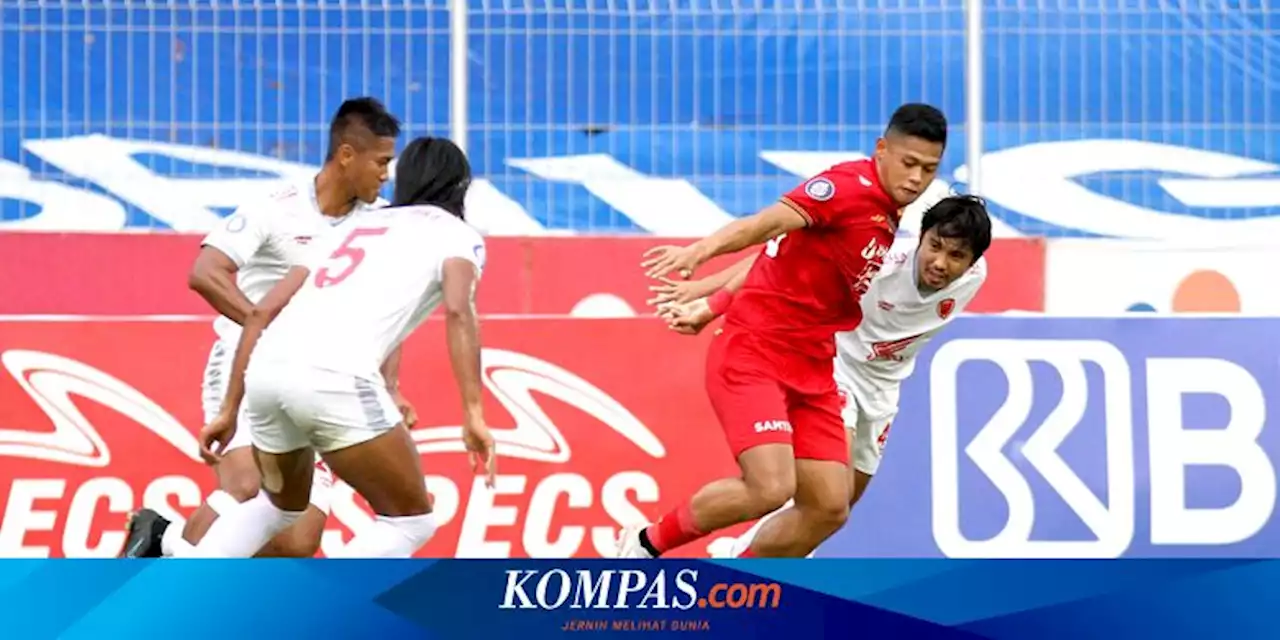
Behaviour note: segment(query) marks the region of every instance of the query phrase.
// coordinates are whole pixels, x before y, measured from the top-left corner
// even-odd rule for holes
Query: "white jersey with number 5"
[[[387,356],[442,302],[442,270],[445,260],[456,258],[471,262],[479,270],[483,269],[485,256],[483,237],[464,221],[435,206],[389,207],[353,215],[319,246],[308,263],[308,279],[265,332],[252,358],[260,358],[353,375],[383,385],[380,369]]]
[[[981,258],[966,272],[942,290],[923,294],[918,286],[917,267],[917,239],[904,239],[895,243],[886,257],[883,267],[861,300],[863,319],[857,330],[837,334],[836,373],[843,389],[852,393],[864,417],[872,420],[890,417],[897,411],[897,391],[902,381],[911,375],[919,349],[963,311],[978,292],[988,274],[985,259]]]
[[[313,178],[283,186],[244,204],[204,238],[202,245],[218,249],[237,265],[237,286],[251,303],[257,303],[283,277],[290,267],[305,259],[311,246],[345,218],[327,217],[319,210]],[[239,338],[240,326],[223,315],[215,319],[214,328],[220,339],[234,348]],[[373,204],[359,203],[353,213],[366,209],[384,206],[386,201],[379,200]]]

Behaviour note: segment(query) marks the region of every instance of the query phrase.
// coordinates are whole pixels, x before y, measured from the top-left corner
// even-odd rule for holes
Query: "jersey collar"
[[[357,203],[348,214],[339,217],[329,216],[322,212],[318,199],[318,192],[316,184],[319,175],[318,173],[306,182],[306,188],[313,210],[331,226],[337,226],[349,218],[359,208],[361,203],[358,200]]]

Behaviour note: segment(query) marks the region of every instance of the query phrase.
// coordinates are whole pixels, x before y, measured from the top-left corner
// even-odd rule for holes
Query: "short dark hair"
[[[397,159],[393,206],[420,205],[433,205],[446,210],[460,218],[465,218],[465,197],[471,182],[471,167],[463,151],[451,141],[443,138],[419,137],[408,144]]]
[[[886,136],[894,134],[919,138],[928,142],[940,144],[945,147],[947,140],[947,119],[939,109],[927,104],[917,103],[910,103],[901,106],[894,112],[886,129]]]
[[[326,161],[333,158],[343,143],[350,143],[357,147],[360,136],[369,135],[381,138],[385,137],[396,138],[400,132],[400,121],[388,111],[380,101],[371,97],[360,97],[345,100],[331,120],[329,132],[329,143]]]
[[[971,195],[953,195],[941,200],[928,209],[923,216],[920,229],[921,237],[932,228],[940,238],[959,239],[966,243],[973,254],[974,261],[981,257],[991,245],[991,223],[985,202],[982,198]]]

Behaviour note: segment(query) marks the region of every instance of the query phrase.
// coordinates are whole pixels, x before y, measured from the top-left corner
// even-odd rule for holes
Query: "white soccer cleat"
[[[623,528],[618,535],[616,545],[615,558],[622,559],[652,559],[655,557],[649,553],[641,543],[639,535],[649,524],[639,524]]]

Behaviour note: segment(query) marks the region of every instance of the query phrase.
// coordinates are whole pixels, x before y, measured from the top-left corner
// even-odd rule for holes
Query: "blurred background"
[[[1280,525],[1274,525],[1276,433],[1266,409],[1279,382],[1274,257],[1280,215],[1280,1],[1066,0],[485,0],[15,0],[0,4],[0,398],[0,478],[7,485],[0,555],[114,555],[123,513],[145,502],[181,518],[212,488],[212,474],[193,459],[201,371],[211,340],[211,311],[184,283],[201,236],[245,199],[279,181],[312,175],[323,159],[329,118],[344,98],[371,94],[403,119],[405,136],[447,135],[466,148],[476,173],[468,217],[490,237],[482,299],[492,419],[512,460],[496,495],[474,495],[464,462],[429,431],[458,420],[440,332],[430,323],[411,340],[405,385],[424,416],[423,454],[447,524],[428,555],[599,555],[620,521],[649,516],[699,483],[734,469],[700,388],[704,339],[671,336],[646,316],[639,253],[664,240],[696,238],[769,203],[809,175],[869,152],[895,107],[929,101],[946,112],[952,131],[939,179],[903,225],[908,242],[924,204],[954,189],[986,196],[996,220],[990,280],[967,314],[920,357],[881,475],[847,527],[820,555],[1211,555],[1280,552]],[[1002,450],[1022,480],[995,482],[961,447],[1019,393],[1030,407]],[[982,366],[939,371],[932,356],[952,342],[974,341],[991,356]],[[369,517],[347,488],[325,545],[339,545]],[[1048,449],[1059,462],[1021,453],[1051,415],[1073,426]],[[1041,345],[1068,342],[1077,360],[1036,356]],[[1151,374],[1171,362],[1191,363],[1175,373]]]

